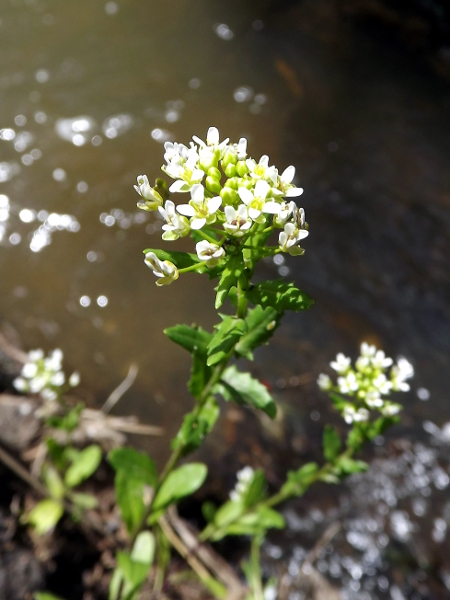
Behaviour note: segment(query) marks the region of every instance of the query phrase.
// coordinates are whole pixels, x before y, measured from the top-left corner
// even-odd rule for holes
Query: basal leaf
[[[182,498],[195,492],[203,483],[207,475],[207,467],[201,463],[189,463],[178,468],[169,474],[162,484],[155,498],[153,505],[155,511],[164,507]]]
[[[63,515],[64,511],[62,504],[56,500],[50,499],[44,499],[37,504],[30,512],[27,517],[27,521],[34,527],[38,535],[42,535],[54,528]]]
[[[265,386],[257,380],[252,377],[250,373],[241,373],[234,365],[225,370],[216,391],[222,394],[225,400],[229,401],[231,400],[237,403],[251,406],[264,411],[269,417],[274,418],[276,415],[276,404]]]
[[[115,489],[116,501],[121,511],[122,518],[130,535],[132,534],[143,518],[145,508],[144,501],[144,485],[142,480],[136,479],[129,477],[126,471],[121,469],[116,473],[115,480]]]
[[[270,307],[280,312],[288,310],[298,311],[308,309],[312,306],[313,300],[305,293],[300,290],[291,282],[286,282],[282,279],[271,281],[266,281],[256,285],[245,293],[247,297],[254,305],[260,305],[264,308]]]
[[[211,366],[216,364],[225,358],[246,331],[245,320],[229,316],[225,316],[218,327],[217,331],[211,340],[208,346],[208,354],[207,365]]]
[[[222,273],[217,289],[215,304],[216,309],[220,308],[228,295],[230,288],[236,285],[238,280],[244,269],[243,259],[241,255],[237,256],[233,256],[228,259]]]
[[[283,313],[281,313],[274,309],[268,307],[264,309],[260,306],[256,306],[254,309],[250,309],[245,320],[247,331],[241,338],[236,346],[235,351],[239,354],[253,361],[253,350],[259,346],[267,342],[279,325]]]
[[[68,468],[65,474],[65,484],[69,487],[74,487],[78,485],[83,481],[91,476],[97,469],[101,461],[102,453],[100,447],[96,445],[92,445],[71,455],[72,464]]]
[[[185,325],[176,325],[178,326],[171,327],[164,330],[164,333],[173,341],[187,350],[192,353],[197,350],[201,353],[206,354],[208,346],[213,336],[209,333],[200,327],[195,325],[191,326]]]

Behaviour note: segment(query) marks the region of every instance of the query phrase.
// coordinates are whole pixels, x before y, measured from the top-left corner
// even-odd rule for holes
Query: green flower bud
[[[222,187],[219,181],[213,177],[207,175],[206,180],[206,188],[210,191],[214,193],[219,194],[222,189]]]
[[[231,163],[227,165],[225,169],[225,173],[228,178],[235,177],[237,173],[237,172],[236,168],[234,164]]]
[[[238,178],[236,177],[231,177],[233,178],[229,178],[225,183],[225,186],[232,189],[237,190],[239,186]]]
[[[218,160],[214,153],[208,153],[201,157],[198,164],[199,168],[202,169],[206,173],[212,168],[217,168],[218,162]]]
[[[239,179],[238,180],[238,187],[243,187],[250,190],[254,188],[255,183],[254,181],[250,179],[241,178]]]
[[[222,199],[223,205],[233,205],[233,206],[237,205],[239,201],[239,197],[236,191],[228,187],[225,187],[221,190],[220,195]]]
[[[208,175],[220,182],[221,177],[221,173],[217,167],[210,167],[208,171]]]
[[[248,173],[250,171],[249,170],[245,161],[239,161],[236,165],[236,169],[239,176],[242,177]]]
[[[231,164],[236,164],[237,162],[237,157],[236,152],[234,148],[228,148],[225,152],[225,153],[222,160],[222,166],[224,170],[225,170],[228,165]]]

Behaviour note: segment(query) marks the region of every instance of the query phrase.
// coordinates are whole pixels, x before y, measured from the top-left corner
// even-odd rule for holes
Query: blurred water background
[[[440,2],[285,1],[201,0],[125,0],[109,1],[5,0],[0,7],[0,315],[19,331],[25,349],[62,347],[68,371],[77,368],[82,375],[82,392],[90,403],[101,404],[134,362],[140,368],[136,382],[116,410],[165,427],[172,434],[191,402],[185,388],[190,358],[163,336],[162,328],[181,322],[214,323],[212,284],[197,275],[185,276],[167,289],[157,289],[152,275],[142,262],[142,249],[161,246],[159,218],[136,209],[137,196],[132,188],[137,175],[158,176],[166,139],[188,143],[192,134],[203,137],[211,124],[233,140],[247,136],[252,157],[267,153],[280,170],[294,163],[310,230],[303,259],[276,257],[262,266],[260,277],[288,277],[317,300],[309,313],[288,315],[270,347],[261,350],[251,370],[267,382],[283,406],[287,424],[270,441],[282,459],[296,465],[310,452],[307,430],[316,441],[330,412],[313,382],[338,350],[355,356],[361,340],[377,343],[392,356],[405,355],[417,370],[401,426],[394,431],[392,446],[380,451],[373,476],[392,482],[392,495],[370,498],[376,483],[338,493],[331,511],[348,505],[357,521],[356,499],[365,498],[359,509],[375,511],[347,527],[364,537],[347,539],[352,552],[373,550],[365,561],[341,563],[332,571],[330,556],[323,558],[323,572],[341,582],[347,598],[438,598],[450,585],[447,528],[450,524],[450,503],[444,501],[448,482],[450,351],[449,207],[450,203],[450,49],[447,8]],[[265,457],[260,442],[249,444],[239,434],[241,415],[231,410],[207,450],[219,460],[231,439],[242,443],[241,462]],[[270,555],[291,565],[292,577],[301,561],[303,535],[326,521],[322,507],[322,517],[303,525],[291,517],[291,532]],[[423,553],[401,550],[414,563],[407,573],[420,573],[406,591],[405,576],[390,576],[383,555],[391,537],[400,544],[422,539]],[[144,444],[159,461],[166,457],[166,442],[152,439]],[[408,488],[394,482],[406,473],[406,462],[413,469]],[[272,457],[273,483],[280,467]],[[407,519],[423,520],[423,529]]]

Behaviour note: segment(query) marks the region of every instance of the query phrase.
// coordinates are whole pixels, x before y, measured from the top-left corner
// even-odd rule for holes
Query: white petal
[[[191,198],[197,202],[200,202],[204,200],[204,189],[202,185],[200,184],[196,184],[192,186],[191,193]]]
[[[190,205],[188,204],[182,204],[177,207],[178,212],[182,215],[189,217],[194,217],[196,213],[195,209]]]
[[[208,129],[207,136],[207,144],[210,145],[215,145],[219,144],[219,132],[217,128],[215,127],[211,127]]]
[[[264,155],[260,157],[259,165],[261,165],[267,168],[269,163],[269,157],[268,155]]]
[[[229,223],[236,219],[237,214],[235,208],[229,205],[226,205],[224,209],[225,214],[226,218]],[[240,207],[244,205],[240,205]]]
[[[275,214],[279,214],[281,207],[279,203],[273,201],[265,203],[263,210],[264,213]]]
[[[220,196],[209,199],[207,202],[208,212],[211,214],[215,213],[219,208],[222,202],[222,198]]]
[[[169,191],[172,193],[181,192],[185,192],[189,191],[189,185],[185,182],[181,180],[177,180],[170,186]]]
[[[297,237],[297,240],[300,240],[305,238],[309,235],[309,231],[308,230],[300,229],[298,233],[296,237]]]
[[[255,186],[255,197],[266,198],[268,193],[270,189],[270,185],[264,180],[258,180]]]
[[[249,215],[253,220],[258,218],[260,216],[261,212],[261,211],[251,207],[249,209]]]
[[[194,169],[191,177],[191,181],[198,182],[200,182],[203,178],[205,174],[201,169]]]
[[[304,188],[298,188],[294,187],[289,189],[286,194],[286,197],[296,197],[302,195],[304,190],[302,189]]]
[[[295,167],[291,165],[285,169],[281,175],[281,181],[286,184],[290,184],[294,178],[295,174]]]
[[[199,146],[204,147],[206,145],[204,141],[197,137],[198,136],[193,135],[192,138]]]
[[[254,198],[254,197],[251,191],[246,188],[242,187],[241,186],[238,190],[238,194],[243,202],[248,205]]]
[[[202,228],[206,223],[206,219],[204,218],[193,218],[190,223],[191,229],[198,230]]]

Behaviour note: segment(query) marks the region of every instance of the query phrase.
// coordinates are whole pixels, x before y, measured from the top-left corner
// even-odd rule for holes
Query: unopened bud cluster
[[[370,416],[369,410],[376,410],[386,417],[395,415],[401,410],[402,406],[385,399],[394,391],[408,391],[410,387],[406,380],[414,375],[413,366],[404,358],[400,358],[395,365],[392,358],[386,357],[384,352],[364,342],[361,346],[361,352],[353,368],[350,358],[341,353],[337,355],[335,360],[330,363],[331,368],[338,374],[336,385],[328,375],[320,374],[318,384],[323,391],[342,393],[351,400],[343,405],[342,412],[344,419],[348,423],[368,421]]]
[[[28,362],[23,365],[20,376],[16,378],[13,382],[15,389],[24,393],[40,394],[43,399],[49,401],[57,400],[69,387],[76,387],[79,383],[79,375],[76,371],[71,375],[67,383],[65,375],[62,369],[63,352],[59,349],[55,349],[46,357],[41,349],[33,350],[28,353]]]
[[[166,142],[163,171],[174,180],[168,189],[163,180],[158,179],[152,188],[146,175],[138,176],[135,188],[141,197],[138,207],[148,211],[158,210],[164,220],[162,239],[172,241],[196,232],[196,239],[205,238],[196,244],[197,257],[209,267],[226,257],[226,241],[232,240],[235,245],[251,243],[251,236],[269,227],[281,229],[278,239],[278,246],[274,248],[273,253],[286,252],[292,255],[302,255],[304,251],[299,244],[308,234],[308,227],[303,209],[298,207],[292,198],[302,195],[303,189],[292,184],[295,174],[295,168],[289,165],[280,175],[276,166],[269,166],[269,157],[265,155],[257,162],[247,155],[247,140],[242,138],[236,143],[230,143],[228,138],[220,143],[219,131],[214,126],[208,130],[206,142],[194,135],[189,147],[179,143]],[[146,262],[158,278],[157,285],[164,285],[178,279],[178,271],[175,265],[169,261],[160,261],[154,256],[146,256]],[[169,197],[170,193],[185,193],[191,195],[187,203],[175,204]]]

